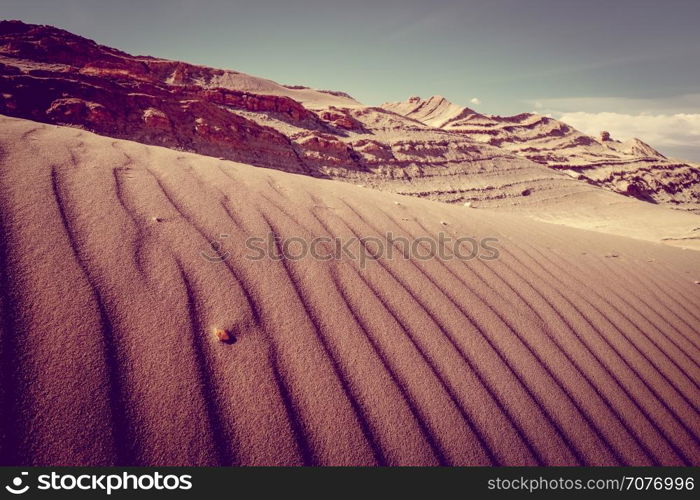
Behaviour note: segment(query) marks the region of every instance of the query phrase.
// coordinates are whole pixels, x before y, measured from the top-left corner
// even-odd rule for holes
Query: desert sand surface
[[[8,465],[700,465],[700,253],[669,245],[540,221],[512,212],[448,204],[102,136],[83,130],[0,116],[0,458]],[[249,259],[245,241],[252,237],[377,237],[436,238],[440,232],[457,237],[496,238],[497,260],[383,257],[361,264],[355,259]],[[235,343],[220,342],[214,334],[216,328],[232,333]],[[561,198],[562,211],[576,213],[575,202]]]

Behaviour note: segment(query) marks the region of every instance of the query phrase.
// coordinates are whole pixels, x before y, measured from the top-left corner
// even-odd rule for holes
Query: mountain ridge
[[[0,23],[0,114],[44,122],[78,127],[115,138],[128,139],[306,175],[336,179],[375,188],[447,202],[510,210],[540,210],[539,203],[575,193],[590,197],[596,187],[654,204],[699,213],[700,209],[700,168],[696,165],[668,160],[640,140],[627,144],[590,137],[553,118],[527,113],[506,117],[485,115],[436,95],[426,100],[414,97],[405,102],[366,107],[341,91],[315,90],[296,85],[284,85],[241,73],[146,56],[133,56],[57,28],[6,21]]]
[[[602,131],[599,139],[584,134],[565,123],[548,116],[531,113],[523,113],[512,116],[484,115],[467,107],[461,108],[437,95],[424,100],[414,96],[403,102],[382,104],[383,108],[443,129],[467,135],[475,141],[503,148],[527,159],[554,169],[561,170],[583,180],[618,193],[657,203],[661,203],[698,212],[700,173],[698,166],[688,162],[679,162],[671,160],[638,138],[623,142],[613,140],[608,132]],[[433,111],[443,109],[442,114],[435,115]]]

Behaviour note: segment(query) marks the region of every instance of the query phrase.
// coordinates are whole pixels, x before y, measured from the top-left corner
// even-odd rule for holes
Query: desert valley
[[[233,71],[144,56],[134,56],[51,26],[4,21],[0,23],[0,461],[11,465],[700,465],[700,164],[667,157],[640,139],[619,141],[605,131],[593,138],[552,117],[530,113],[508,116],[486,115],[436,96],[367,107],[342,91],[287,85]],[[250,238],[268,241],[279,252],[286,242],[321,241],[324,257],[250,259]],[[457,259],[458,245],[435,257],[432,243],[446,237],[496,251]],[[333,254],[333,241],[352,242],[363,260]],[[408,256],[392,237],[413,245]]]

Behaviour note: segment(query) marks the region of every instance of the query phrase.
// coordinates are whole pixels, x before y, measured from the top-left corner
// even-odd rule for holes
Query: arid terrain
[[[639,139],[622,143],[606,134],[592,138],[553,118],[527,113],[510,117],[484,115],[436,96],[369,108],[342,92],[283,85],[244,74],[144,56],[133,56],[52,27],[0,21],[0,462],[10,465],[700,465],[700,165],[666,157]],[[250,258],[253,237],[279,252],[285,241],[323,241],[320,247],[332,254],[335,241],[352,242],[359,257]],[[457,247],[427,259],[431,243],[445,237],[478,243],[478,256],[456,258]],[[387,236],[415,243],[409,256]]]

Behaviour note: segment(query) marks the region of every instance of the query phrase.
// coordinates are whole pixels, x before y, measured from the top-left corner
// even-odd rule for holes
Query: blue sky
[[[534,110],[567,119],[591,134],[604,125],[620,138],[642,133],[663,152],[700,158],[700,0],[588,0],[495,0],[485,1],[343,0],[286,0],[228,1],[152,0],[109,2],[78,0],[0,0],[2,17],[44,24],[51,24],[132,53],[152,55],[242,71],[284,83],[347,91],[366,105],[437,94],[485,113],[508,114]]]

